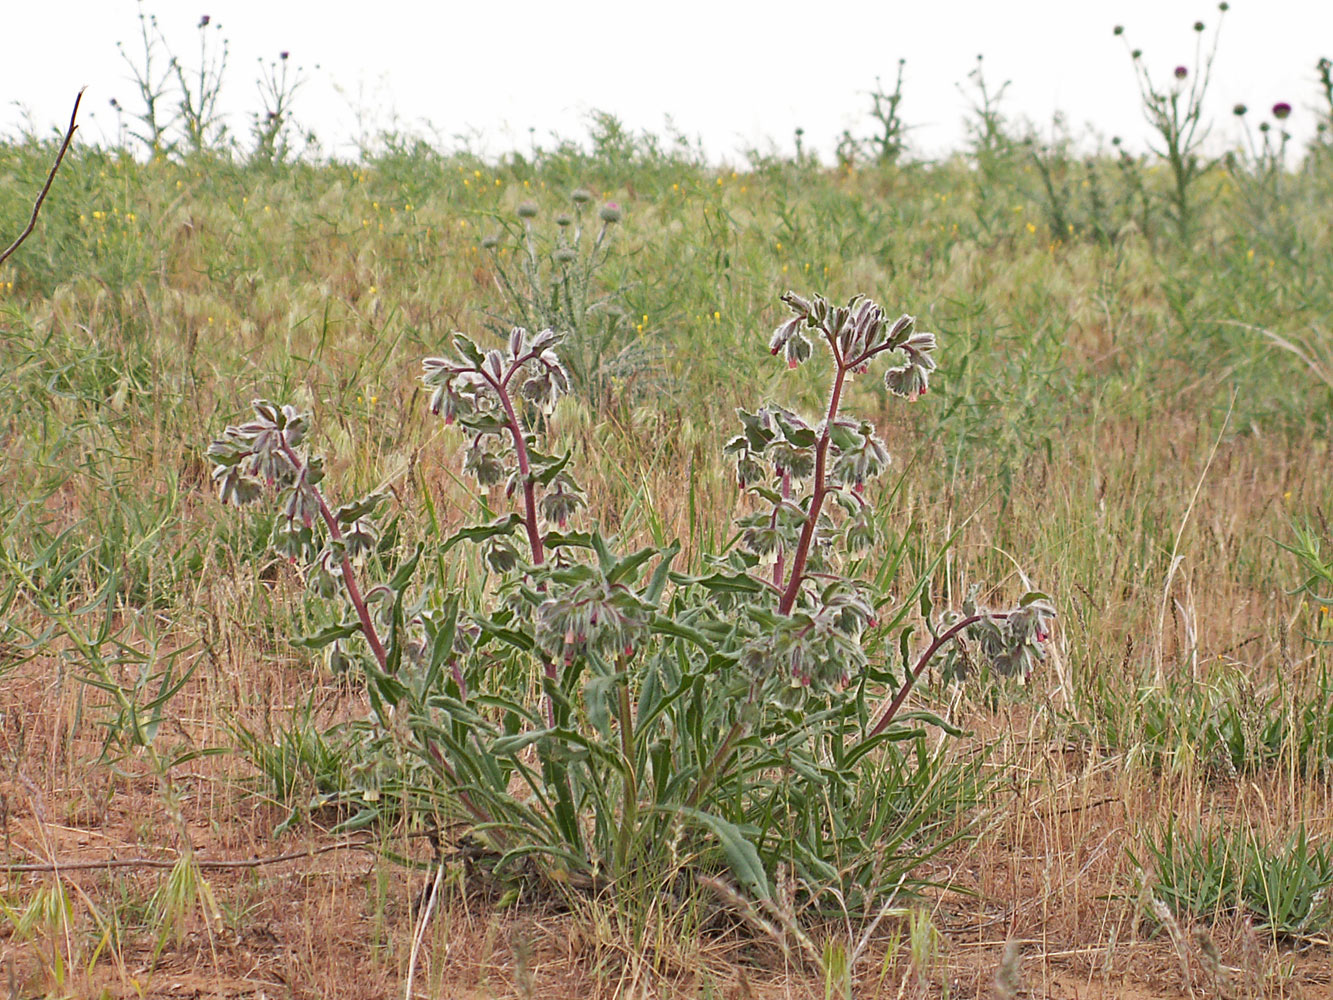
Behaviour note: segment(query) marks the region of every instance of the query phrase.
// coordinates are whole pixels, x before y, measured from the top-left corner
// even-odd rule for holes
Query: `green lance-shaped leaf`
[[[463,541],[467,541],[476,543],[515,532],[522,523],[521,515],[512,513],[485,524],[462,528],[445,541],[440,550],[441,554],[446,553],[452,548]]]
[[[773,894],[762,861],[754,844],[747,840],[738,826],[702,810],[682,805],[675,808],[676,813],[707,829],[716,836],[721,844],[731,872],[745,890],[757,899],[769,899]]]

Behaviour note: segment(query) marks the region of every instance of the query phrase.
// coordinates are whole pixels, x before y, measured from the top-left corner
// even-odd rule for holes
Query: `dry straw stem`
[[[81,89],[76,96],[70,120],[61,146],[49,173],[47,179],[34,204],[30,218],[26,227],[18,237],[0,255],[0,264],[4,263],[19,247],[34,230],[42,206],[70,144],[77,127],[76,120],[84,89]]]
[[[1164,685],[1165,621],[1172,581],[1184,558],[1180,553],[1181,542],[1218,449],[1229,425],[1235,402],[1234,391],[1222,426],[1213,444],[1182,518],[1174,539],[1160,603],[1157,630],[1156,667],[1156,683],[1159,688]],[[1192,661],[1197,661],[1197,648],[1191,636],[1190,649]]]
[[[413,987],[420,950],[439,895],[446,866],[441,862],[437,867],[437,872],[429,893],[429,897],[413,935],[404,993],[406,1000],[412,1000],[414,993]]]

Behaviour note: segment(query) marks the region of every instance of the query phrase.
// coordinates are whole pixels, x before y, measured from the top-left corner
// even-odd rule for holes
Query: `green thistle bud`
[[[577,188],[571,194],[571,200],[578,205],[584,205],[592,201],[593,195],[588,190],[581,188]]]
[[[530,219],[536,217],[538,213],[538,208],[536,204],[527,200],[518,206],[517,214],[520,219]]]

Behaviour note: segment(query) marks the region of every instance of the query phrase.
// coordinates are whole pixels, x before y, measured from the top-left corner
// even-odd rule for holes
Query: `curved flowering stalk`
[[[429,408],[448,423],[456,421],[471,434],[463,466],[486,489],[505,481],[508,497],[521,489],[523,500],[522,520],[527,538],[531,566],[541,566],[546,560],[544,537],[539,524],[539,513],[563,530],[572,514],[585,503],[577,484],[565,468],[567,460],[538,454],[533,448],[534,436],[525,429],[516,410],[515,393],[549,417],[559,397],[570,392],[569,376],[554,349],[564,337],[549,328],[533,336],[520,326],[511,329],[506,351],[491,349],[484,352],[470,339],[459,332],[452,336],[456,357],[429,357],[423,360],[423,382],[433,390]],[[517,553],[502,533],[491,539],[487,557],[494,568],[503,572],[517,567]],[[542,655],[543,672],[553,686],[559,677],[553,656]],[[557,713],[553,696],[547,699],[548,722],[554,727]],[[537,488],[540,484],[545,490],[539,504]],[[512,450],[503,445],[507,436]],[[545,591],[545,580],[537,586]]]
[[[807,361],[813,354],[812,338],[823,340],[832,361],[833,377],[825,416],[817,425],[776,404],[738,413],[744,430],[724,447],[734,458],[741,486],[766,504],[740,521],[740,546],[758,561],[772,560],[778,617],[745,645],[739,660],[768,698],[784,705],[802,698],[807,690],[828,695],[842,689],[868,666],[862,643],[864,631],[877,625],[874,600],[865,585],[842,574],[837,554],[864,552],[876,544],[876,525],[864,485],[886,469],[891,457],[871,422],[842,415],[839,408],[849,378],[865,373],[878,356],[897,356],[884,373],[887,390],[911,401],[928,392],[937,341],[932,334],[917,332],[911,315],[890,322],[880,306],[860,296],[837,308],[818,295],[809,300],[789,292],[783,298],[793,315],[774,332],[769,344],[772,354],[783,353],[790,368]],[[1002,674],[1027,673],[1038,658],[1054,612],[1044,595],[1029,593],[1015,610],[994,613],[978,606],[974,592],[957,613],[942,617],[929,648],[910,666],[898,694],[876,715],[871,736],[890,725],[923,669],[947,648],[949,674],[962,676],[974,654]]]
[[[278,406],[265,400],[253,401],[254,420],[226,427],[221,437],[210,444],[206,452],[215,465],[212,474],[223,502],[243,506],[259,500],[267,486],[277,489],[281,515],[273,536],[273,547],[295,561],[298,556],[311,556],[309,583],[323,597],[334,597],[341,589],[356,613],[361,631],[381,671],[388,670],[389,658],[370,611],[368,600],[381,598],[386,588],[379,587],[363,597],[351,562],[372,548],[379,537],[372,516],[384,498],[378,492],[333,511],[318,486],[324,476],[322,458],[303,455],[299,450],[310,428],[310,417],[289,405]],[[328,534],[324,545],[316,549],[315,519],[323,521]]]
[[[540,479],[551,489],[543,504],[543,512],[563,527],[570,513],[583,502],[572,479],[562,470],[563,462],[543,459],[539,469],[530,448],[530,439],[515,410],[515,391],[549,415],[559,397],[569,391],[569,377],[553,349],[562,337],[548,328],[532,338],[522,327],[511,330],[506,352],[495,349],[484,351],[460,332],[453,336],[456,357],[429,357],[423,360],[423,382],[434,389],[429,408],[448,423],[456,421],[471,433],[463,467],[484,487],[497,485],[508,476],[506,494],[511,496],[520,487],[523,495],[523,519],[533,566],[545,562],[543,539],[539,526],[536,487]],[[510,454],[494,440],[507,435],[511,439],[513,463],[510,467]]]
[[[936,342],[933,334],[915,332],[915,319],[907,314],[890,323],[881,306],[858,295],[845,306],[833,306],[820,295],[808,300],[789,291],[782,298],[794,314],[774,332],[769,344],[771,354],[783,353],[792,369],[812,357],[811,333],[824,341],[830,353],[834,373],[825,418],[815,427],[781,407],[765,407],[753,414],[740,411],[745,433],[729,441],[725,449],[736,456],[740,484],[772,504],[766,523],[748,523],[747,544],[756,554],[775,558],[774,582],[780,591],[779,613],[790,616],[796,604],[818,541],[824,541],[831,525],[823,516],[826,501],[833,496],[845,512],[843,540],[854,551],[873,543],[873,529],[863,496],[865,482],[879,474],[889,463],[889,453],[870,422],[838,416],[848,378],[867,372],[873,359],[896,351],[902,360],[884,373],[888,391],[912,401],[927,393]],[[792,479],[810,483],[809,493],[798,501],[791,496]],[[781,490],[762,484],[770,470]],[[785,580],[786,550],[794,549]],[[794,542],[785,528],[796,528]]]
[[[943,648],[949,646],[943,672],[955,676],[964,676],[970,666],[969,642],[974,643],[980,656],[1001,674],[1027,677],[1045,654],[1042,644],[1050,638],[1050,621],[1056,613],[1046,596],[1035,591],[1024,595],[1016,609],[1006,612],[993,612],[977,605],[975,586],[959,612],[948,612],[941,617],[940,626],[893,698],[877,713],[878,717],[867,733],[867,739],[877,736],[892,723],[921,674]]]

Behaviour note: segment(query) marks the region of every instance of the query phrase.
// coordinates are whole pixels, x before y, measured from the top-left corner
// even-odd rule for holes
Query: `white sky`
[[[207,12],[231,44],[222,102],[233,132],[247,132],[259,62],[287,49],[309,78],[294,107],[294,118],[317,132],[327,147],[346,153],[360,130],[389,128],[443,138],[469,133],[476,149],[490,154],[528,146],[530,126],[547,145],[551,135],[582,139],[591,109],[609,110],[632,128],[663,132],[667,116],[713,157],[739,163],[747,146],[791,151],[796,126],[826,158],[844,127],[868,135],[868,92],[879,75],[890,90],[898,58],[907,58],[902,112],[915,155],[935,156],[959,146],[968,100],[958,89],[982,52],[991,84],[1012,80],[1004,105],[1010,114],[1048,128],[1053,111],[1063,111],[1077,133],[1090,123],[1101,136],[1122,135],[1133,150],[1148,140],[1125,41],[1140,48],[1163,87],[1177,63],[1193,66],[1196,18],[1214,28],[1220,15],[1215,0],[1125,0],[1098,4],[1082,0],[923,0],[756,2],[689,0],[661,3],[574,0],[289,2],[278,0],[160,0],[152,7],[170,44],[188,68],[198,61],[196,22]],[[41,129],[64,125],[77,88],[88,84],[83,120],[87,141],[115,135],[111,96],[135,108],[128,69],[114,42],[138,54],[136,6],[132,0],[0,0],[0,132],[11,133],[29,116]],[[1284,99],[1296,107],[1287,128],[1301,141],[1312,132],[1317,97],[1314,63],[1321,56],[1333,57],[1333,3],[1325,0],[1234,0],[1225,18],[1209,101],[1215,150],[1238,136],[1230,107],[1244,101],[1255,114]],[[1127,27],[1124,39],[1111,36],[1117,22]]]

